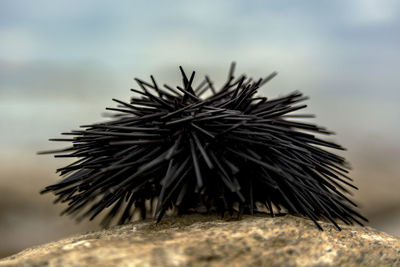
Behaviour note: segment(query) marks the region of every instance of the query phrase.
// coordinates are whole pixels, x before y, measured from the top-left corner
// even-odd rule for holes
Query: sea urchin
[[[56,153],[56,157],[73,157],[79,159],[73,163],[57,170],[63,178],[58,183],[46,187],[41,193],[52,192],[57,196],[55,202],[66,202],[68,206],[63,213],[78,215],[78,220],[89,216],[91,220],[103,210],[109,210],[102,223],[107,224],[116,216],[120,224],[128,222],[136,211],[140,211],[143,219],[150,211],[159,222],[167,210],[174,207],[178,213],[192,212],[202,207],[209,211],[237,213],[239,218],[245,213],[254,214],[263,205],[272,215],[282,207],[291,213],[308,216],[322,230],[317,220],[325,218],[329,220],[339,229],[336,218],[347,224],[367,220],[354,210],[355,204],[345,194],[350,192],[345,186],[356,188],[347,175],[348,165],[344,158],[321,148],[343,149],[340,145],[317,138],[314,134],[333,134],[323,127],[299,121],[293,118],[309,118],[313,115],[291,114],[307,106],[298,103],[306,99],[300,92],[296,91],[286,96],[273,99],[257,96],[257,90],[274,77],[276,73],[254,81],[244,75],[234,78],[235,64],[232,64],[225,84],[217,91],[208,76],[199,84],[194,86],[195,71],[188,77],[180,66],[183,84],[174,88],[167,85],[160,87],[151,75],[151,82],[135,79],[142,90],[130,89],[137,94],[129,103],[114,99],[119,105],[115,108],[106,108],[114,112],[112,119],[103,123],[80,126],[84,129],[63,133],[73,138],[49,140],[72,142],[72,147],[39,153]]]

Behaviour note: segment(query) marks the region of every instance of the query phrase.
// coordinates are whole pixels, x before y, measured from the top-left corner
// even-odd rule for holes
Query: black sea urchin
[[[333,133],[316,125],[300,122],[292,118],[307,118],[313,116],[290,114],[307,106],[298,104],[307,98],[297,91],[285,96],[270,100],[256,95],[258,89],[276,75],[275,73],[255,81],[243,75],[237,78],[233,76],[235,64],[231,65],[227,80],[220,90],[216,90],[207,76],[197,87],[193,85],[195,71],[188,78],[182,68],[183,85],[173,88],[167,85],[160,87],[151,75],[151,82],[135,79],[142,90],[130,89],[141,97],[133,97],[129,103],[114,99],[118,104],[118,108],[106,108],[116,112],[108,122],[83,126],[83,130],[72,131],[64,134],[74,136],[69,139],[50,139],[54,141],[68,141],[73,143],[69,148],[41,153],[57,153],[56,157],[74,157],[79,158],[76,162],[57,170],[63,178],[58,183],[46,187],[41,193],[53,192],[57,197],[55,202],[67,202],[68,206],[63,213],[93,218],[108,207],[108,212],[102,223],[107,224],[120,213],[119,224],[129,222],[136,210],[140,210],[143,218],[149,210],[159,222],[168,209],[174,207],[180,213],[190,212],[201,207],[220,212],[222,216],[226,210],[232,214],[236,209],[239,218],[245,213],[253,214],[263,204],[273,216],[275,208],[284,207],[288,212],[308,216],[322,230],[317,220],[323,218],[328,219],[340,230],[334,219],[339,219],[347,224],[365,219],[351,207],[356,205],[343,194],[349,192],[344,185],[357,189],[346,174],[348,167],[345,159],[321,148],[344,149],[337,144],[319,139],[311,133],[329,134]],[[155,211],[151,210],[154,201]]]

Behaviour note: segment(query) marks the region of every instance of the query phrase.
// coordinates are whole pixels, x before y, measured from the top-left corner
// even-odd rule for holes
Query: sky
[[[396,141],[399,129],[400,74],[398,75],[400,56],[400,1],[390,0],[321,1],[79,1],[39,1],[1,0],[0,8],[0,125],[7,125],[2,141],[2,147],[35,149],[46,144],[47,137],[100,118],[105,106],[112,104],[110,98],[128,99],[134,76],[147,78],[153,73],[160,80],[173,84],[179,77],[178,66],[197,71],[198,75],[210,74],[217,84],[221,84],[231,61],[238,62],[238,72],[245,72],[251,76],[264,76],[276,70],[280,74],[261,93],[272,97],[299,89],[311,97],[310,110],[318,115],[318,121],[343,134],[342,139],[349,142],[379,138]]]

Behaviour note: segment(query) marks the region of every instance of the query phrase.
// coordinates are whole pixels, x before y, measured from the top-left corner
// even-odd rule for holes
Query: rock
[[[246,216],[241,220],[221,220],[215,215],[201,215],[197,214],[166,218],[159,224],[149,221],[136,222],[96,232],[87,233],[25,250],[13,256],[0,260],[0,266],[181,266],[341,266],[400,266],[400,239],[368,227],[344,226],[342,231],[337,231],[330,223],[320,222],[325,231],[319,231],[310,220],[289,215],[272,218],[264,215]]]

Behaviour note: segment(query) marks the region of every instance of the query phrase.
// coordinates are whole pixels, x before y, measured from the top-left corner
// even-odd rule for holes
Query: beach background
[[[63,147],[63,144],[47,142],[48,138],[58,137],[59,133],[75,129],[80,125],[104,120],[101,116],[106,106],[114,106],[110,98],[129,99],[134,77],[148,79],[151,73],[160,81],[172,84],[180,82],[178,66],[182,65],[187,71],[196,70],[198,80],[208,73],[217,85],[222,83],[232,60],[237,62],[237,73],[244,72],[254,77],[264,76],[276,70],[279,74],[259,92],[269,97],[279,96],[298,89],[310,97],[308,111],[318,115],[314,121],[338,133],[328,138],[345,146],[349,150],[342,153],[354,166],[351,174],[360,190],[352,197],[360,204],[362,213],[370,219],[369,225],[400,237],[400,138],[400,74],[400,2],[395,0],[315,1],[100,1],[1,0],[0,8],[0,257],[4,257],[28,247],[58,239],[79,232],[98,229],[97,222],[76,224],[71,218],[57,216],[63,207],[52,205],[52,195],[39,196],[39,190],[58,179],[55,170],[68,162],[48,156],[36,156],[37,151]]]

